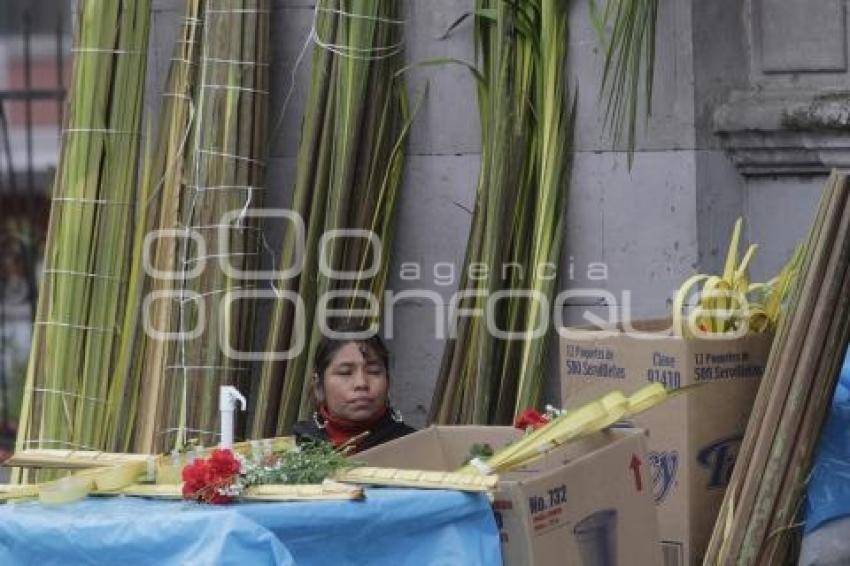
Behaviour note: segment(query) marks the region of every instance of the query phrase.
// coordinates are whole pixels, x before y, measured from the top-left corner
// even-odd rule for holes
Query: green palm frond
[[[615,141],[619,141],[625,135],[631,165],[635,148],[639,105],[643,101],[646,115],[650,116],[653,87],[658,0],[607,0],[603,10],[597,7],[594,0],[589,0],[591,7],[591,18],[603,44],[605,54],[601,88],[601,95],[605,99],[604,124],[615,135]]]

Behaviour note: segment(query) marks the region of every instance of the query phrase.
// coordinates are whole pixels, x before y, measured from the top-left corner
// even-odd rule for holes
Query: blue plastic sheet
[[[837,385],[829,415],[818,446],[807,493],[805,532],[810,533],[826,522],[837,518],[850,516],[850,353],[848,353]]]
[[[258,503],[223,506],[205,506],[184,502],[168,502],[130,498],[90,499],[62,506],[48,507],[33,503],[0,506],[0,564],[74,565],[79,564],[174,564],[329,565],[391,565],[452,564],[491,566],[501,565],[498,531],[486,496],[447,491],[371,489],[363,502],[332,501],[288,503]]]

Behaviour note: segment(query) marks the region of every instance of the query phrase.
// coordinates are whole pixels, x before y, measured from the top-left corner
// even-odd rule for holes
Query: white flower
[[[550,419],[559,417],[566,413],[566,411],[547,404],[545,408],[545,412]]]

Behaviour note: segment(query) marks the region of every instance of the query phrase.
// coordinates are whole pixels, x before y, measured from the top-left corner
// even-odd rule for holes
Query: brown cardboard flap
[[[429,427],[406,436],[353,455],[350,459],[369,466],[408,469],[417,469],[427,471],[451,471],[450,463],[446,461],[437,430],[433,427]]]

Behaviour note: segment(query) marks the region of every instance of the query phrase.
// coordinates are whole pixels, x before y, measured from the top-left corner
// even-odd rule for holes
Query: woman
[[[378,334],[363,340],[349,340],[324,337],[317,348],[313,385],[316,409],[311,420],[296,423],[293,430],[299,442],[321,440],[330,442],[337,447],[350,447],[349,452],[357,452],[403,436],[416,430],[403,422],[401,415],[390,406],[388,396],[389,377],[388,372],[389,353]],[[349,334],[355,331],[347,330]]]

